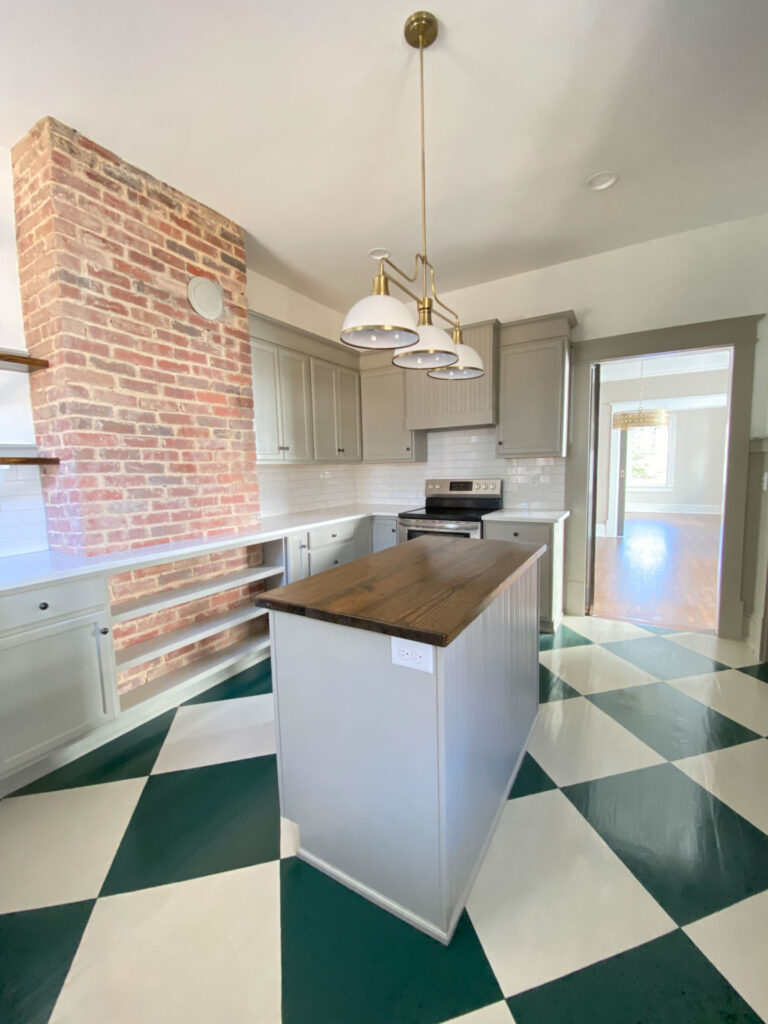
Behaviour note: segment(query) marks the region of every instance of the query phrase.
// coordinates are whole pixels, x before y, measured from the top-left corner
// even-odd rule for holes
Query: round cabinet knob
[[[519,536],[519,532],[518,531],[514,531],[513,534],[514,537],[518,537]]]
[[[49,607],[49,603],[44,601],[39,603],[39,609],[43,611],[47,610]]]
[[[102,635],[108,635],[110,631],[108,627],[100,627],[98,632]]]
[[[332,533],[331,537],[333,538],[331,539],[335,539],[337,538],[337,534],[336,533]]]
[[[396,528],[391,528],[391,532],[394,534],[396,532]]]
[[[411,447],[409,446],[407,446],[405,450],[407,451],[405,452],[409,452],[411,451]]]
[[[499,446],[501,446],[503,445],[503,441],[501,440],[499,440],[498,443]]]
[[[339,565],[338,560],[334,560],[334,565]]]

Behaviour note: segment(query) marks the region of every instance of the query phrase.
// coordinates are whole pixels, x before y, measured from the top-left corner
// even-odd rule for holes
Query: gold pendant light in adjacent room
[[[346,316],[341,334],[341,341],[355,348],[395,350],[392,363],[405,368],[429,371],[430,376],[444,380],[459,380],[482,376],[484,372],[482,358],[474,349],[463,344],[459,316],[438,297],[435,282],[435,270],[427,255],[426,216],[426,180],[423,52],[437,39],[438,25],[435,15],[422,11],[407,18],[404,32],[407,43],[419,51],[419,93],[421,172],[421,251],[415,255],[413,275],[409,275],[393,263],[387,249],[372,249],[369,254],[378,264],[378,271],[373,283],[373,293],[356,303]],[[418,325],[407,305],[388,293],[392,283],[418,304]],[[452,328],[451,336],[432,322],[435,316]],[[409,288],[421,280],[421,296]]]

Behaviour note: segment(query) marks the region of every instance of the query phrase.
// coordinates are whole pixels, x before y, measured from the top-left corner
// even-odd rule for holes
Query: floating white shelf
[[[112,622],[116,623],[133,619],[200,598],[280,575],[285,571],[283,566],[262,566],[237,571],[229,575],[216,577],[145,597],[119,603],[112,606],[111,611]]]
[[[188,665],[168,672],[147,683],[120,695],[120,709],[122,713],[151,701],[171,707],[175,701],[168,705],[167,692],[183,686],[185,691],[208,678],[226,670],[236,672],[248,667],[255,662],[261,660],[270,647],[269,636],[254,639],[239,641],[223,649],[197,659]]]
[[[162,635],[124,648],[116,652],[115,662],[118,672],[122,671],[193,643],[266,614],[267,609],[249,605],[206,618],[190,625],[168,632]]]

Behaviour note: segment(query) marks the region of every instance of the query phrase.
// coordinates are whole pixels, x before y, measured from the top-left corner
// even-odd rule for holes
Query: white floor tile
[[[275,741],[273,694],[261,695],[179,707],[153,769],[154,774],[186,769],[274,753],[276,748]]]
[[[664,759],[609,716],[582,697],[542,705],[528,747],[529,752],[559,787],[663,763]]]
[[[515,1024],[513,1016],[506,1002],[498,1002],[445,1022],[443,1024]]]
[[[745,642],[741,641],[720,638],[711,634],[686,632],[668,636],[669,640],[687,648],[707,656],[725,665],[736,668],[754,665],[759,661],[756,654]]]
[[[601,692],[650,683],[659,681],[655,677],[608,650],[594,644],[542,651],[539,658],[540,662],[574,688],[585,694]]]
[[[466,908],[505,997],[545,983],[669,932],[675,924],[561,792],[553,791],[508,801],[472,891]]]
[[[141,778],[5,799],[0,805],[0,913],[36,908],[97,897],[146,781]]]
[[[280,858],[286,858],[297,854],[300,844],[300,835],[298,825],[289,819],[282,817],[280,819]]]
[[[768,833],[768,749],[768,740],[762,739],[676,761],[675,766],[761,830]]]
[[[687,926],[683,929],[698,947],[762,1019],[768,1020],[768,910],[768,892],[763,892]]]
[[[100,899],[96,905],[51,1018],[51,1024],[73,1024],[108,1021],[112,1024],[134,1024],[141,1021],[168,1024],[210,1024],[218,1021],[237,1024],[280,1024],[280,986],[279,862],[270,863]]]
[[[601,643],[652,636],[652,633],[634,624],[622,621],[597,618],[592,616],[565,616],[562,623],[569,628],[596,643]]]
[[[768,685],[760,680],[734,669],[684,678],[669,681],[669,685],[760,734],[768,736]]]

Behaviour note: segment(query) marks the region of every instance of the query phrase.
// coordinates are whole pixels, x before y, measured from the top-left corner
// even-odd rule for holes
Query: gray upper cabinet
[[[499,353],[499,418],[497,430],[497,456],[509,458],[565,456],[567,447],[570,329],[575,323],[575,316],[570,312],[509,324],[502,326]]]
[[[432,379],[424,371],[406,370],[406,406],[405,427],[411,430],[494,425],[497,421],[497,384],[496,377],[499,322],[494,320],[464,328],[464,342],[478,351],[484,361],[485,375],[479,378],[463,381],[443,381]]]
[[[360,378],[361,391],[363,460],[367,462],[401,462],[416,461],[425,457],[424,436],[413,432],[405,426],[405,414],[406,374],[412,372],[390,365],[373,369],[363,369]]]
[[[359,372],[336,367],[336,402],[338,454],[343,462],[360,461],[362,457],[361,428],[360,377]]]
[[[352,462],[361,460],[360,393],[359,372],[319,360],[311,359],[311,373],[313,404],[313,425],[315,462]]]
[[[310,369],[308,357],[257,339],[251,338],[254,397],[254,417],[258,461],[299,462],[312,461]]]

